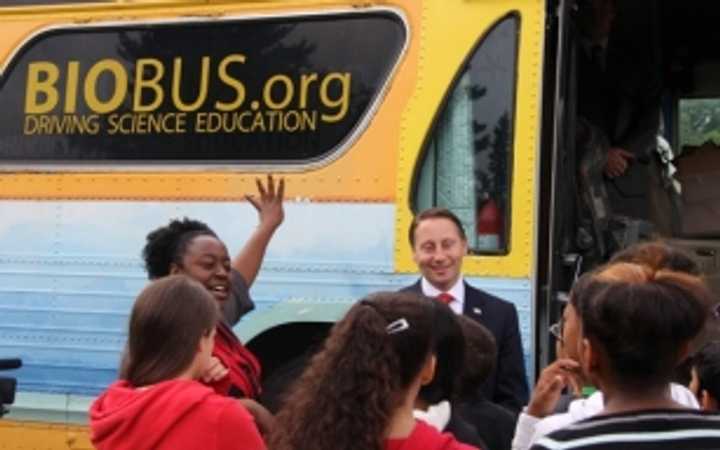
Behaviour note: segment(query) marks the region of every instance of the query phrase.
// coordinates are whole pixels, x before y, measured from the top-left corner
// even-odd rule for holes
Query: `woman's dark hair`
[[[205,287],[184,275],[174,275],[152,282],[137,297],[130,316],[126,349],[120,371],[120,377],[126,380],[133,386],[144,386],[173,378],[189,368],[195,356],[201,337],[209,334],[216,327],[219,312],[216,303]]]
[[[619,383],[640,388],[659,385],[670,380],[679,361],[681,349],[700,333],[709,315],[711,302],[711,296],[705,285],[698,277],[685,273],[662,269],[654,270],[648,266],[629,263],[613,263],[583,275],[573,287],[570,301],[581,317],[583,335],[602,348],[607,357],[611,370]]]
[[[402,404],[408,389],[432,354],[436,305],[414,293],[400,292],[396,293],[379,293],[368,297],[353,305],[344,318],[334,325],[328,337],[286,399],[285,406],[277,416],[277,422],[269,438],[268,447],[277,450],[383,450],[383,435],[393,412]]]
[[[474,320],[461,314],[458,319],[466,343],[465,352],[464,365],[460,371],[459,394],[461,398],[473,399],[476,394],[479,387],[485,382],[495,367],[497,356],[497,347],[495,339],[492,333],[486,327]]]
[[[456,314],[446,305],[434,299],[426,298],[426,300],[432,304],[435,309],[433,331],[433,351],[436,356],[436,363],[435,376],[430,383],[421,387],[418,397],[430,406],[444,400],[453,401],[458,394],[459,384],[458,374],[461,373],[465,355],[465,340]]]
[[[142,251],[142,256],[150,279],[156,279],[169,274],[172,263],[180,265],[188,245],[195,237],[202,235],[217,236],[205,223],[187,218],[180,219],[174,219],[168,225],[157,228],[146,236],[146,244]]]

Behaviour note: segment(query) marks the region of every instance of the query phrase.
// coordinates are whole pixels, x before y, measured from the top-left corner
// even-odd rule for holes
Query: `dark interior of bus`
[[[661,238],[673,246],[686,250],[699,265],[714,292],[720,295],[720,26],[720,2],[713,0],[577,0],[552,4],[550,14],[556,18],[547,49],[550,55],[546,73],[551,74],[550,91],[555,99],[550,121],[555,140],[546,140],[544,148],[553,148],[553,158],[546,158],[544,174],[553,178],[542,185],[549,214],[545,219],[551,238],[546,249],[540,251],[540,258],[546,257],[548,268],[540,287],[546,301],[541,307],[539,333],[558,316],[574,279],[581,273],[605,262],[614,251],[640,241]],[[636,119],[636,126],[655,129],[651,147],[644,153],[633,153],[622,175],[609,176],[607,162],[613,147],[624,147],[621,123],[640,116],[638,103],[644,104],[645,119]],[[587,16],[602,3],[612,3],[611,25],[608,37],[597,47],[589,37]],[[597,125],[597,103],[623,96],[602,111],[605,117],[610,110],[612,124]],[[632,183],[627,181],[637,172],[645,172]],[[583,58],[597,62],[593,67],[583,62]],[[547,341],[547,355],[552,353],[551,341]],[[541,342],[547,337],[538,335]]]

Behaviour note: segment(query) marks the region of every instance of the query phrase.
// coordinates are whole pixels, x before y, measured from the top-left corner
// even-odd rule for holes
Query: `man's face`
[[[463,256],[467,253],[467,242],[461,236],[456,226],[451,220],[444,218],[429,218],[421,221],[415,230],[414,235],[415,241],[413,249],[413,259],[418,266],[422,274],[433,286],[442,291],[447,291],[454,285],[460,276]]]

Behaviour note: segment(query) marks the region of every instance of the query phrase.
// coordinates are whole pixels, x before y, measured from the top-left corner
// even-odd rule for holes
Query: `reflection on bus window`
[[[509,16],[498,23],[481,41],[467,61],[450,92],[424,149],[414,190],[413,206],[416,212],[435,206],[445,207],[451,210],[462,220],[468,235],[469,249],[474,253],[507,253],[510,234],[510,199],[514,106],[519,19],[515,16]]]

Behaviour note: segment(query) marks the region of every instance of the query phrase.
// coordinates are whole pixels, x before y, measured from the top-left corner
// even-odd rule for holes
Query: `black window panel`
[[[199,164],[306,164],[322,160],[340,149],[369,120],[367,116],[399,58],[405,44],[406,31],[403,19],[389,10],[353,13],[254,19],[239,19],[69,28],[45,31],[27,42],[9,64],[0,82],[0,157],[4,162],[41,163],[173,162]],[[145,59],[156,60],[142,63],[141,83],[137,83],[136,68]],[[173,77],[179,74],[177,95],[173,96]],[[180,111],[177,100],[193,109]],[[75,95],[66,95],[68,86],[75,86]],[[138,107],[157,106],[149,111],[137,111]],[[207,64],[207,77],[203,77],[203,64]],[[176,59],[180,58],[180,70],[175,70]],[[226,61],[229,55],[242,55]],[[195,107],[194,100],[205,99]]]

